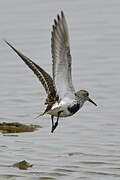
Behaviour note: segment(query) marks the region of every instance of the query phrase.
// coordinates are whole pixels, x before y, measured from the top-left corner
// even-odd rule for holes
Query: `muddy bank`
[[[34,165],[28,163],[28,162],[24,160],[19,162],[18,162],[14,164],[13,163],[13,167],[16,167],[22,170],[26,170]]]
[[[0,123],[0,131],[5,134],[6,133],[17,133],[28,132],[32,132],[39,128],[41,128],[41,126],[37,125],[25,125],[20,123],[14,122],[15,123],[10,123],[2,122],[4,123]]]

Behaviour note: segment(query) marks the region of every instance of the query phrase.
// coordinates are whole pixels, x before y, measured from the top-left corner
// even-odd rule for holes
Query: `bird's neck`
[[[82,107],[85,101],[83,99],[76,96],[76,98],[75,99],[80,106],[80,109]]]

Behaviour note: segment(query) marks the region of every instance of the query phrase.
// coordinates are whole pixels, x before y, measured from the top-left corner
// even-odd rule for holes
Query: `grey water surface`
[[[15,0],[0,0],[0,122],[17,122],[27,124],[37,124],[43,127],[34,132],[15,134],[19,136],[5,136],[0,132],[0,180],[8,179],[13,180],[77,180],[120,180],[120,1],[116,0],[75,0],[63,0],[59,1],[55,0],[23,0],[19,1]],[[21,60],[3,41],[3,38],[7,40],[19,50],[38,64],[51,74],[51,55],[50,51],[51,27],[56,16],[62,9],[64,12],[69,26],[72,60],[72,72],[74,85],[76,90],[85,89],[89,91],[91,98],[98,104],[97,108],[90,103],[86,103],[82,109],[72,117],[62,118],[59,123],[59,126],[53,134],[50,133],[51,127],[51,122],[49,114],[38,119],[34,119],[38,114],[43,112],[45,108],[44,103],[46,96],[44,89],[33,73]],[[34,166],[26,170],[22,170],[12,167],[13,163],[25,160]]]

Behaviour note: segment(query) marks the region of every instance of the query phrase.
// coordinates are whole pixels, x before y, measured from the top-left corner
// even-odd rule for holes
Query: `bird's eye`
[[[87,91],[86,95],[89,96],[89,93]]]

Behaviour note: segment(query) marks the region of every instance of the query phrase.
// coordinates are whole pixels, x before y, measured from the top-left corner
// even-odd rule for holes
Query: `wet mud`
[[[5,134],[6,133],[17,133],[28,132],[32,132],[39,128],[41,128],[41,126],[37,125],[31,125],[33,124],[29,125],[25,125],[20,123],[14,122],[15,123],[10,123],[2,122],[4,123],[0,123],[0,131]]]

